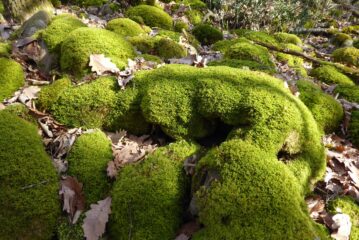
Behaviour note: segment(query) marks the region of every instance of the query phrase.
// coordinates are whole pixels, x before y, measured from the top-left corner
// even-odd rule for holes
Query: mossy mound
[[[338,46],[339,46],[339,47],[344,45],[346,41],[348,41],[352,40],[352,37],[350,35],[343,33],[339,33],[335,35],[333,39],[333,43]]]
[[[188,31],[189,29],[189,28],[188,24],[182,21],[176,21],[174,24],[174,30],[177,32],[182,32],[183,30]]]
[[[107,30],[92,28],[80,28],[71,32],[62,44],[61,53],[61,69],[76,76],[81,76],[88,71],[89,58],[91,54],[103,54],[110,59],[120,68],[126,67],[128,58],[133,58],[135,55],[133,48],[130,43],[129,43],[117,34]]]
[[[197,240],[208,239],[254,239],[258,240],[271,239],[314,239],[318,237],[325,237],[325,233],[316,231],[315,223],[310,219],[298,184],[296,179],[283,162],[278,161],[276,156],[248,142],[241,140],[229,140],[217,148],[213,149],[198,163],[195,177],[204,183],[196,193],[196,201],[199,212],[199,219],[205,228],[193,237]]]
[[[165,29],[172,29],[173,25],[173,21],[170,15],[169,15],[164,11],[156,7],[147,5],[140,5],[135,7],[134,7],[127,10],[126,15],[130,18],[132,19],[138,17],[142,18],[144,23],[149,26],[152,27],[159,27]]]
[[[253,70],[262,71],[268,73],[275,73],[276,71],[274,67],[266,66],[257,62],[253,61],[246,60],[230,59],[222,59],[224,60],[213,61],[208,63],[207,65],[210,66],[226,66],[236,68],[248,69]]]
[[[282,32],[279,32],[274,35],[278,42],[279,41],[281,43],[288,43],[300,46],[301,45],[303,44],[300,38],[297,36],[296,35]]]
[[[359,49],[358,49],[354,47],[346,47],[344,48],[340,48],[336,50],[332,53],[333,58],[335,61],[344,63],[350,65],[355,66],[359,66]]]
[[[199,41],[203,44],[206,45],[210,45],[218,41],[223,39],[223,35],[221,31],[218,29],[208,24],[199,24],[193,29],[192,33],[197,39]]]
[[[61,49],[61,45],[63,42],[73,30],[83,27],[87,26],[76,17],[68,14],[64,14],[54,17],[48,27],[40,33],[40,37],[44,40],[50,52],[60,53]]]
[[[303,66],[304,62],[302,58],[301,57],[297,57],[289,54],[280,53],[277,53],[276,56],[277,60],[283,62],[287,63],[287,65],[296,71],[296,73],[302,77],[307,77],[308,75],[306,70]]]
[[[0,42],[0,58],[3,57],[9,57],[12,49],[12,47],[10,43],[2,42]]]
[[[359,25],[351,25],[353,26],[344,27],[342,31],[345,33],[350,34],[348,33],[358,34],[359,32]]]
[[[356,145],[357,146],[359,146],[359,111],[357,110],[356,110],[351,113],[351,117],[348,130],[352,143]]]
[[[339,84],[350,85],[352,86],[356,84],[350,79],[350,78],[339,71],[336,67],[327,65],[323,65],[325,66],[318,67],[311,71],[311,76],[312,76],[325,83],[330,84]]]
[[[6,58],[0,58],[0,67],[1,65],[0,72],[0,102],[6,98],[8,98],[12,96],[12,94],[22,86],[23,86],[25,80],[25,76],[22,68],[21,65],[14,61]]]
[[[238,36],[247,38],[248,39],[257,42],[263,43],[274,46],[280,47],[280,44],[274,36],[270,35],[267,33],[266,32],[254,31],[243,29],[237,29],[239,30],[235,30],[235,32]]]
[[[231,47],[232,46],[238,43],[252,43],[249,40],[243,37],[235,39],[227,40],[229,39],[218,41],[212,45],[212,50],[217,51],[219,51],[223,53],[226,53]]]
[[[114,185],[112,193],[112,202],[110,220],[110,231],[111,239],[127,239],[130,232],[132,239],[146,239],[150,240],[165,239],[174,239],[177,231],[180,226],[185,208],[185,200],[188,194],[189,184],[184,172],[183,167],[184,160],[198,151],[199,147],[192,143],[184,141],[180,141],[158,149],[152,154],[147,157],[143,162],[133,165],[128,165],[122,169]]]
[[[333,214],[339,213],[343,213],[349,215],[352,224],[350,236],[350,240],[354,240],[359,239],[359,206],[352,198],[348,197],[340,197],[342,198],[337,198],[334,200],[330,202],[329,209]]]
[[[10,113],[23,119],[35,125],[37,125],[37,119],[30,115],[30,111],[24,104],[20,103],[14,103],[8,106],[2,111]]]
[[[136,22],[128,18],[119,18],[109,21],[106,27],[106,29],[107,29],[121,35],[122,36],[126,37],[129,36],[137,36],[146,33],[144,29]]]
[[[339,85],[335,88],[334,92],[339,94],[339,97],[343,98],[349,101],[359,103],[359,88],[358,86],[346,85]]]
[[[51,239],[60,211],[60,203],[58,199],[58,180],[55,168],[53,166],[51,160],[46,153],[39,135],[38,135],[36,126],[29,123],[10,113],[4,111],[0,111],[0,174],[1,178],[0,185],[0,208],[1,206],[0,222],[4,227],[0,228],[1,238],[5,240],[16,239]]]
[[[104,133],[98,130],[92,133],[87,133],[80,136],[76,141],[70,152],[68,157],[69,167],[68,174],[77,178],[83,185],[86,202],[88,206],[106,197],[110,188],[110,184],[108,183],[106,170],[108,162],[113,159],[111,146],[111,142]]]
[[[297,84],[300,94],[300,98],[311,111],[314,117],[318,124],[318,126],[323,132],[330,133],[338,129],[340,124],[343,119],[344,114],[343,109],[340,103],[336,101],[333,97],[322,92],[320,88],[314,84],[308,81],[300,80]]]

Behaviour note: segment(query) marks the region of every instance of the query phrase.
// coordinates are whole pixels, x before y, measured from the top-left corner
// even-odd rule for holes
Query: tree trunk
[[[36,12],[40,10],[44,10],[51,11],[52,9],[52,5],[50,1],[46,0],[3,0],[3,1],[5,8],[5,18],[10,19],[17,21],[22,22],[28,19],[32,15]]]

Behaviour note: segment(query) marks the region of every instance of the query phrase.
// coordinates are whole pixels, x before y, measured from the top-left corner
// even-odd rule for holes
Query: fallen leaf
[[[106,58],[104,54],[92,54],[91,56],[90,54],[90,59],[89,66],[90,66],[92,71],[97,73],[97,75],[102,75],[106,72],[109,72],[116,73],[120,71],[116,65],[116,64],[113,63],[110,58]]]
[[[346,214],[345,214],[340,213],[333,216],[332,219],[335,222],[331,225],[331,229],[336,232],[331,233],[331,237],[337,240],[349,240],[351,229],[352,224],[350,220],[350,217]]]

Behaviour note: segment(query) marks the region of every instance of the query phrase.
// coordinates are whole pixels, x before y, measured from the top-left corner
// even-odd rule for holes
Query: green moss
[[[193,29],[192,33],[197,39],[199,41],[203,44],[206,45],[210,45],[218,41],[223,39],[223,35],[221,31],[219,29],[215,28],[208,24],[199,24]]]
[[[12,96],[12,94],[22,86],[23,86],[25,77],[24,74],[23,70],[20,64],[19,64],[13,60],[8,59],[4,58],[0,58],[0,67],[1,65],[0,72],[0,102],[6,98],[8,98]]]
[[[183,5],[191,7],[191,9],[202,9],[207,7],[206,3],[202,2],[204,1],[198,0],[182,0],[181,3],[181,4],[185,4]]]
[[[0,222],[4,227],[0,228],[1,238],[5,240],[16,239],[51,239],[60,211],[60,203],[58,199],[58,180],[57,175],[51,160],[46,153],[36,127],[29,123],[10,113],[4,111],[0,111],[0,174],[1,178],[0,185],[0,208],[1,206]]]
[[[337,130],[340,124],[343,119],[344,113],[341,104],[332,97],[322,92],[320,88],[314,84],[308,81],[300,80],[297,84],[300,94],[300,98],[311,111],[314,117],[318,124],[318,127],[323,131],[327,133],[332,133],[333,131]]]
[[[358,49],[354,47],[347,47],[345,48],[340,48],[336,50],[332,53],[333,59],[338,62],[341,62],[346,64],[355,66],[359,66],[359,49]]]
[[[164,38],[160,40],[159,40],[157,44],[156,45],[156,51],[158,55],[159,56],[164,59],[177,58],[181,58],[187,56],[187,52],[186,49],[176,42],[170,39],[166,39]]]
[[[65,14],[54,17],[53,19],[48,27],[40,33],[40,37],[44,40],[50,52],[53,52],[60,53],[61,49],[61,45],[63,42],[72,31],[81,27],[86,27],[86,25],[79,20],[79,19],[74,16],[68,14]]]
[[[302,77],[307,77],[308,75],[306,70],[303,66],[304,62],[302,58],[301,57],[297,57],[289,54],[279,53],[277,53],[276,56],[278,61],[284,62],[288,64],[288,66],[295,70],[297,74],[301,76]]]
[[[82,183],[87,206],[105,198],[109,192],[110,186],[107,180],[107,174],[106,170],[108,162],[113,159],[111,146],[111,142],[103,132],[99,131],[94,132],[81,135],[76,141],[70,152],[68,157],[69,167],[68,174],[77,178]]]
[[[210,66],[226,66],[236,68],[248,69],[253,70],[261,71],[269,73],[275,73],[276,71],[274,67],[266,66],[257,62],[253,61],[246,60],[230,59],[225,59],[223,60],[213,61],[208,63],[207,65]]]
[[[189,19],[189,20],[193,25],[197,25],[202,23],[203,15],[199,10],[198,10],[192,9],[194,10],[189,10],[185,12],[185,14]]]
[[[333,66],[325,65],[312,70],[311,75],[321,81],[328,84],[342,84],[354,86],[355,84],[351,79],[342,73],[336,68]]]
[[[297,36],[296,35],[282,32],[278,33],[277,33],[274,35],[277,40],[281,43],[288,43],[293,44],[299,46],[303,44],[300,38]]]
[[[74,4],[77,4],[83,6],[100,6],[107,2],[106,0],[71,0],[67,1],[70,2]]]
[[[157,35],[155,36],[158,36],[165,37],[177,42],[180,40],[181,34],[181,33],[176,32],[168,30],[164,30],[162,29],[160,30],[159,30]]]
[[[69,221],[67,217],[61,217],[58,223],[57,229],[56,236],[58,240],[83,240],[84,236],[83,230],[81,224],[82,226],[82,223],[83,217],[80,217],[80,218],[76,224],[69,223]]]
[[[2,42],[0,42],[0,57],[9,57],[12,49],[12,47],[10,43]]]
[[[150,26],[151,27],[159,27],[165,29],[172,29],[173,21],[171,17],[167,13],[160,9],[156,7],[147,5],[140,5],[135,7],[134,7],[127,10],[126,15],[130,18],[137,17],[141,17],[146,25]]]
[[[334,214],[338,213],[342,213],[346,214],[350,216],[350,220],[352,224],[350,236],[350,240],[354,240],[359,239],[359,206],[352,198],[348,197],[340,197],[342,198],[337,198],[334,200],[330,202],[329,209]]]
[[[359,88],[358,86],[344,85],[339,85],[335,88],[334,92],[339,94],[339,97],[343,98],[349,101],[359,103]]]
[[[106,29],[107,29],[121,35],[122,36],[126,37],[129,36],[137,36],[146,33],[142,27],[136,22],[128,18],[119,18],[109,21],[106,27]]]
[[[333,39],[333,43],[338,46],[343,46],[346,41],[351,40],[352,40],[351,36],[347,34],[343,33],[339,33],[335,35]]]
[[[286,43],[288,44],[282,44],[283,46],[283,48],[294,51],[299,52],[303,52],[303,50],[300,46],[290,43]]]
[[[20,103],[14,103],[8,106],[2,111],[10,113],[23,119],[35,125],[37,125],[37,119],[30,115],[30,112],[28,108],[24,105]]]
[[[144,54],[156,54],[155,51],[155,46],[157,42],[158,42],[160,38],[156,37],[151,37],[146,35],[144,36],[137,36],[129,38],[128,41],[139,51]]]
[[[188,31],[189,29],[189,28],[188,24],[182,21],[176,21],[174,25],[174,30],[177,32],[182,32],[183,30]]]
[[[5,13],[5,9],[3,4],[1,0],[0,2],[0,14],[4,15],[3,14]]]
[[[204,183],[196,193],[196,201],[199,212],[199,219],[205,228],[193,239],[219,239],[255,239],[259,240],[270,239],[289,239],[293,240],[302,239],[314,239],[324,234],[316,231],[315,223],[309,217],[301,191],[296,179],[283,162],[278,161],[276,156],[246,141],[240,140],[231,140],[210,151],[197,165],[196,178],[201,179]]]
[[[350,26],[343,28],[342,32],[343,31],[345,33],[349,33],[358,34],[359,32],[359,25],[352,25],[354,26]]]
[[[127,239],[130,233],[132,239],[145,239],[149,240],[168,239],[174,239],[177,231],[180,226],[185,208],[185,197],[187,197],[189,185],[183,170],[183,163],[186,158],[196,153],[200,149],[197,145],[184,141],[180,141],[158,149],[141,163],[133,165],[129,165],[122,169],[115,183],[112,193],[112,204],[111,208],[112,212],[110,222],[110,231],[111,239]]]
[[[236,30],[235,33],[242,37],[244,37],[250,40],[259,42],[267,44],[274,46],[280,46],[279,42],[277,41],[275,37],[265,32],[259,32],[247,30],[239,29],[240,30]]]
[[[57,102],[63,91],[64,91],[68,88],[71,87],[71,80],[67,77],[60,79],[55,81],[55,82],[48,86],[43,87],[39,93],[38,95],[37,108],[41,110],[46,110],[50,109],[53,104]]]
[[[359,111],[357,110],[356,110],[351,113],[351,117],[348,130],[350,137],[351,141],[357,146],[359,146]]]
[[[128,58],[133,58],[135,54],[132,46],[125,40],[117,34],[107,30],[92,28],[80,28],[71,32],[62,44],[61,57],[61,69],[66,72],[71,73],[78,77],[81,76],[89,70],[88,64],[90,55],[93,54],[103,54],[110,59],[120,68],[126,67]]]
[[[235,44],[240,43],[250,43],[250,41],[245,38],[241,37],[243,38],[240,38],[228,40],[227,39],[225,40],[218,41],[212,45],[212,50],[217,51],[219,51],[223,53],[227,53],[225,52],[232,46]]]
[[[147,61],[149,61],[154,62],[159,64],[162,63],[162,59],[157,56],[148,54],[143,54],[138,56],[141,57],[145,59]]]

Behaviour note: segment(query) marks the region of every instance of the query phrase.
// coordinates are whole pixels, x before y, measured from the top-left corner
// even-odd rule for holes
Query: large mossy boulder
[[[327,84],[342,84],[354,86],[355,84],[350,78],[339,71],[336,67],[327,65],[326,65],[319,67],[312,70],[311,75],[321,81]]]
[[[110,233],[111,239],[127,239],[130,233],[132,240],[143,240],[174,239],[181,224],[186,205],[186,197],[188,200],[189,188],[189,182],[183,169],[184,160],[199,151],[199,146],[191,142],[179,141],[160,148],[150,155],[141,163],[126,166],[121,171],[114,185],[112,193],[112,201],[110,221]]]
[[[70,33],[63,43],[61,50],[61,69],[78,77],[83,75],[89,71],[89,59],[91,54],[103,54],[112,60],[112,62],[116,64],[118,68],[124,68],[127,64],[128,58],[133,58],[135,55],[134,50],[130,43],[117,34],[107,30],[92,28],[78,28]]]
[[[128,37],[139,36],[137,35],[145,34],[146,32],[142,27],[141,25],[134,21],[128,18],[118,18],[112,20],[107,23],[106,29],[107,29],[121,35],[121,36]]]
[[[223,35],[221,31],[218,29],[208,24],[199,24],[193,29],[192,33],[197,39],[199,41],[203,44],[206,45],[210,45],[214,43],[223,39]]]
[[[146,5],[141,5],[134,7],[127,10],[126,15],[130,18],[138,21],[142,20],[145,25],[152,27],[157,27],[165,29],[172,29],[173,25],[173,21],[171,16],[161,9],[157,7]]]
[[[4,111],[0,111],[0,204],[1,210],[0,219],[0,223],[3,227],[0,228],[1,239],[7,240],[16,239],[51,239],[58,218],[60,213],[60,203],[58,197],[58,191],[59,187],[57,174],[50,159],[46,153],[39,135],[36,126],[10,113]]]
[[[21,65],[14,61],[6,58],[0,58],[0,102],[6,98],[8,98],[12,96],[12,94],[22,86],[23,86],[25,80],[25,76]]]

